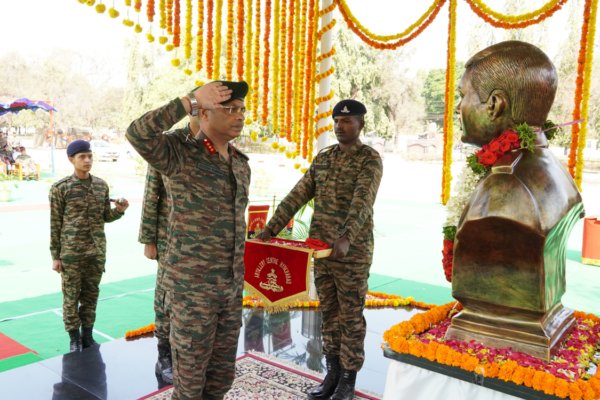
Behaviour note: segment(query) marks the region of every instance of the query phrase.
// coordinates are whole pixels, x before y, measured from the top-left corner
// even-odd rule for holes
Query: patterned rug
[[[304,400],[308,397],[304,394],[310,389],[318,385],[321,379],[307,372],[301,372],[292,366],[284,365],[278,361],[274,361],[254,354],[248,354],[237,359],[235,379],[232,387],[225,397],[226,400],[277,400],[281,399],[298,400]],[[138,400],[170,400],[173,388],[169,386],[161,391],[155,393]],[[354,400],[376,400],[382,397],[367,394],[357,391]]]

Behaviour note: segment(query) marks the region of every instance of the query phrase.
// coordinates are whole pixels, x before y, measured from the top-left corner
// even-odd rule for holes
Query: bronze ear
[[[507,110],[508,106],[508,98],[505,92],[500,90],[497,90],[492,93],[488,99],[487,104],[487,108],[488,114],[490,121],[494,121],[504,115],[505,110]]]

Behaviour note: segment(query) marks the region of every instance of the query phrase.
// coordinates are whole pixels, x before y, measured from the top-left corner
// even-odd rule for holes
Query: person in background
[[[37,168],[31,156],[27,155],[25,147],[20,147],[20,155],[15,159],[15,163],[20,163],[24,176],[26,180],[34,179],[37,180]]]

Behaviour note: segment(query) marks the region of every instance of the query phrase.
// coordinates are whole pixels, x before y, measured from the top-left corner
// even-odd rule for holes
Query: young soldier
[[[169,310],[171,326],[170,340],[173,351],[173,399],[222,399],[231,386],[235,376],[235,357],[241,324],[244,271],[243,260],[246,228],[245,211],[248,201],[250,174],[247,156],[234,149],[228,142],[239,136],[244,126],[244,99],[248,91],[247,82],[213,82],[146,114],[131,124],[127,131],[127,137],[131,144],[150,165],[168,178],[168,189],[172,210],[168,228],[168,246],[164,267],[163,285],[165,290],[163,307]],[[200,118],[202,129],[195,137],[185,141],[173,136],[162,134],[189,113]]]
[[[92,335],[101,278],[105,268],[106,254],[106,243],[104,229],[104,224],[120,219],[130,204],[123,198],[116,201],[115,208],[111,208],[109,200],[109,187],[105,181],[90,174],[93,162],[92,154],[89,142],[78,140],[71,143],[67,149],[67,154],[74,167],[74,174],[60,180],[52,185],[49,196],[51,211],[51,234],[50,249],[53,261],[52,269],[61,274],[63,297],[63,320],[70,337],[70,352],[97,345]],[[81,325],[82,329],[81,335],[79,329]]]
[[[334,128],[339,143],[325,149],[319,153],[304,176],[282,202],[258,238],[265,241],[279,233],[309,199],[315,198],[315,208],[310,230],[310,237],[329,243],[333,249],[330,258],[315,260],[315,283],[320,301],[323,319],[322,332],[328,372],[322,384],[308,394],[309,399],[325,399],[340,400],[353,398],[356,376],[364,361],[364,338],[366,334],[366,323],[363,313],[374,243],[373,236],[373,207],[382,176],[382,161],[377,151],[361,143],[359,135],[364,126],[364,116],[367,111],[363,104],[354,100],[342,100],[333,109]]]
[[[163,306],[165,292],[163,287],[162,280],[164,273],[164,263],[167,244],[167,228],[171,209],[166,184],[167,178],[149,165],[146,180],[141,221],[138,241],[144,245],[144,254],[148,259],[158,260],[158,265],[154,303],[156,329],[154,334],[158,341],[158,360],[155,367],[155,373],[161,377],[164,382],[172,385],[172,359],[171,348],[169,339],[170,329],[169,313]],[[190,117],[190,124],[183,129],[165,133],[174,135],[185,141],[188,137],[196,135],[200,129],[197,117]]]

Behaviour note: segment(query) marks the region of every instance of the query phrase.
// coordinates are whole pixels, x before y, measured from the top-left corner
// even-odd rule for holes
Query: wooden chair
[[[16,163],[12,165],[14,167],[12,171],[13,175],[16,175],[21,182],[23,179],[23,169],[21,164],[20,163]],[[37,180],[40,181],[41,179],[40,165],[35,163],[36,167],[36,172]]]

